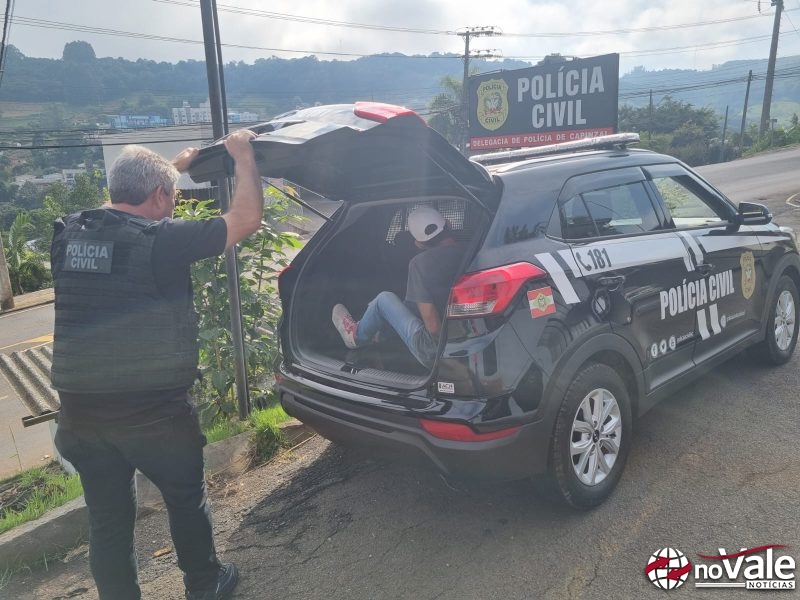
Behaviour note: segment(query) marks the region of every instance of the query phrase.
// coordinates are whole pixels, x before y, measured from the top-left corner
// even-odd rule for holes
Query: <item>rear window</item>
[[[553,213],[558,193],[558,188],[563,181],[559,178],[552,180],[531,176],[506,177],[502,200],[487,238],[487,246],[494,247],[508,245],[545,236],[551,216]]]

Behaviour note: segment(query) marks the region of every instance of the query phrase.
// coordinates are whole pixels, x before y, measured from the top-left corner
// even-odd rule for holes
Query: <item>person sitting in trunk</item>
[[[408,216],[408,228],[418,248],[422,251],[411,259],[409,266],[405,302],[392,292],[382,291],[369,304],[361,319],[357,322],[343,304],[335,304],[332,313],[332,321],[347,348],[353,349],[377,342],[381,333],[389,327],[397,333],[412,354],[423,366],[431,367],[435,361],[441,327],[451,287],[464,256],[464,245],[454,238],[448,222],[436,209],[425,206],[414,209]]]

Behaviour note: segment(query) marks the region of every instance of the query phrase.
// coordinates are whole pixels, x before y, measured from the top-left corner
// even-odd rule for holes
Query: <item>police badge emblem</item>
[[[750,251],[742,253],[740,260],[742,275],[742,293],[745,299],[750,299],[755,291],[756,279],[756,274],[754,260],[754,254]]]
[[[491,79],[481,83],[477,90],[478,101],[477,106],[477,119],[481,126],[488,130],[495,130],[501,127],[505,122],[508,116],[508,86],[505,81],[496,79]]]

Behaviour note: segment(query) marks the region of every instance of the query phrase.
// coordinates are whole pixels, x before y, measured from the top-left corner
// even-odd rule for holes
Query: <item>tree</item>
[[[14,198],[15,198],[18,188],[17,184],[0,181],[0,203],[8,203],[13,202]]]
[[[38,241],[43,250],[48,246],[52,235],[53,222],[59,218],[83,210],[99,207],[104,201],[104,196],[99,184],[102,176],[98,170],[92,174],[76,174],[74,187],[70,190],[65,184],[58,182],[51,185],[44,196],[42,208],[31,212],[32,238]]]
[[[703,135],[710,139],[718,134],[720,128],[718,118],[711,108],[695,108],[691,103],[674,100],[671,96],[666,96],[655,105],[651,116],[649,106],[635,108],[624,104],[619,110],[619,130],[624,131],[632,131],[658,133],[673,133],[683,125],[693,125],[699,127]]]
[[[16,217],[9,230],[5,243],[6,256],[13,293],[17,295],[39,289],[50,280],[50,275],[44,263],[45,255],[28,247],[28,234],[32,229],[30,214],[21,211]]]
[[[95,53],[92,47],[89,43],[81,41],[67,43],[64,48],[62,78],[65,99],[71,105],[85,105],[96,102],[97,98],[102,97],[102,87],[96,65],[97,61]]]
[[[21,186],[17,192],[15,202],[21,208],[28,210],[39,208],[42,206],[42,195],[37,188],[32,182],[28,181]]]
[[[68,42],[64,47],[62,55],[62,59],[66,62],[86,64],[96,60],[96,55],[90,43],[83,41]]]
[[[428,121],[429,126],[436,130],[452,144],[457,145],[461,139],[463,128],[461,109],[463,84],[461,80],[448,75],[441,78],[440,84],[443,90],[435,96],[428,106],[431,115]]]
[[[250,389],[258,396],[266,396],[271,385],[272,370],[279,355],[277,325],[281,308],[276,289],[277,275],[288,263],[287,250],[300,248],[298,235],[279,230],[278,225],[288,217],[287,202],[276,190],[267,189],[264,219],[260,230],[242,241],[242,251],[238,256],[245,353],[247,373]],[[202,381],[195,386],[195,394],[203,421],[207,422],[219,417],[232,416],[236,411],[234,396],[235,364],[230,322],[229,297],[227,293],[227,276],[224,257],[213,257],[195,263],[192,272],[195,306],[199,315],[200,367],[203,373]],[[189,201],[180,201],[175,212],[178,218],[198,220],[215,216],[220,212],[211,207],[212,201]]]

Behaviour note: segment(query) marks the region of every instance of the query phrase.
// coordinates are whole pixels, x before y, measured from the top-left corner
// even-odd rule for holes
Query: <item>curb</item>
[[[88,539],[88,515],[83,496],[51,511],[38,519],[14,528],[0,535],[0,570],[13,570],[25,564],[60,555]],[[249,447],[250,431],[207,445],[204,450],[207,478],[221,475],[234,477],[244,472],[250,466]],[[154,511],[163,509],[163,501],[158,490],[146,477],[137,472],[136,477],[138,508],[138,516],[142,517]],[[292,446],[299,445],[316,433],[295,419],[282,423],[281,427]]]
[[[14,305],[12,308],[0,309],[0,316],[11,314],[20,311],[45,305],[54,303],[54,288],[47,288],[39,291],[21,295],[14,297]]]

